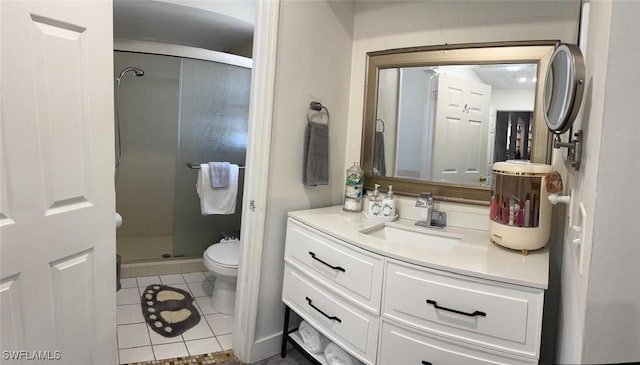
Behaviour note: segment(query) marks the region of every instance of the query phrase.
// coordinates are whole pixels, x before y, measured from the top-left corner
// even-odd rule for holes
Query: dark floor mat
[[[201,317],[193,303],[193,297],[187,292],[181,289],[159,284],[154,284],[147,286],[141,297],[142,312],[144,317],[150,328],[160,335],[166,337],[174,337],[178,336],[199,323]]]

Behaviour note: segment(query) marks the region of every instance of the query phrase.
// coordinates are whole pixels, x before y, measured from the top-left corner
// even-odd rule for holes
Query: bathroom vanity
[[[362,214],[343,212],[341,206],[289,212],[285,252],[285,266],[282,299],[287,307],[364,364],[394,365],[405,364],[537,364],[540,354],[543,302],[548,282],[548,248],[532,252],[528,256],[491,244],[488,231],[449,226],[441,230],[429,229],[415,226],[415,221],[404,219],[386,223],[368,220]],[[292,341],[302,341],[295,332],[284,336]],[[322,356],[317,356],[317,361],[324,364]]]

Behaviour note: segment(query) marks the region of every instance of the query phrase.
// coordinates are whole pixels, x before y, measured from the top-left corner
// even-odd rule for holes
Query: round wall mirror
[[[547,71],[544,92],[544,113],[545,121],[550,131],[556,134],[560,134],[566,132],[571,126],[577,114],[581,104],[583,92],[585,71],[583,56],[580,50],[576,45],[568,44],[561,44],[554,52],[550,61],[550,66]]]

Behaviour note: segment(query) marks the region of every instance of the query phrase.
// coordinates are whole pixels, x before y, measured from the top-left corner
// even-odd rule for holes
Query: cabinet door
[[[484,349],[467,346],[453,342],[445,341],[440,338],[404,328],[389,322],[383,321],[380,350],[380,355],[378,365],[477,365],[489,364],[514,365],[537,364],[537,360],[516,357],[489,351]]]

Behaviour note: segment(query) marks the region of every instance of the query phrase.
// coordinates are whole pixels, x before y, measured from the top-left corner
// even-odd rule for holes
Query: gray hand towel
[[[304,150],[303,159],[303,183],[308,186],[327,185],[329,178],[329,132],[328,125],[312,122],[308,122],[305,132]]]
[[[386,176],[386,166],[385,155],[384,140],[384,136],[383,132],[376,131],[374,139],[374,150],[373,173],[375,175],[382,176]]]
[[[210,176],[211,184],[212,188],[229,188],[229,177],[230,163],[226,162],[209,162],[210,172]]]

